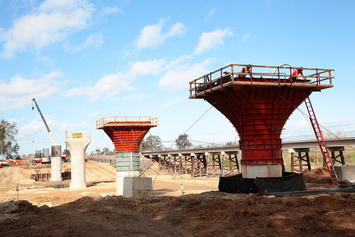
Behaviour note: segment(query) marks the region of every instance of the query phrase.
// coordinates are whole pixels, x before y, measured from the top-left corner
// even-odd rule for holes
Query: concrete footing
[[[342,166],[335,166],[335,170],[337,174],[339,181],[348,181],[352,183],[355,183],[355,165],[344,165]]]
[[[126,197],[147,197],[152,195],[152,178],[148,177],[138,177],[139,172],[137,171],[132,171],[128,172],[117,172],[116,175],[116,187],[117,195],[123,196]]]
[[[282,165],[280,164],[268,164],[266,165],[242,165],[242,177],[244,178],[248,178],[267,177],[282,177]]]

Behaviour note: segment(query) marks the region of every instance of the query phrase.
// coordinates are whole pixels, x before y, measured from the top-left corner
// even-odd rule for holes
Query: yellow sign
[[[83,136],[83,134],[81,133],[73,133],[72,136],[74,138],[82,138]]]

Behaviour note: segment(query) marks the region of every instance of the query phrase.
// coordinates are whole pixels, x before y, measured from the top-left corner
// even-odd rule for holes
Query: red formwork
[[[282,164],[281,147],[281,141],[280,136],[285,123],[297,106],[306,98],[310,95],[311,89],[307,88],[301,89],[295,89],[290,87],[280,88],[240,86],[236,86],[228,90],[218,91],[210,94],[205,99],[229,119],[236,129],[240,137],[240,148],[242,152],[242,164],[254,165],[255,164]]]
[[[139,152],[139,147],[145,135],[147,134],[151,127],[157,127],[157,119],[152,117],[107,117],[101,119],[97,121],[97,129],[103,129],[110,138],[113,143],[115,148],[115,152]]]
[[[301,79],[297,78],[293,78],[291,74],[295,68],[289,67],[282,67],[232,64],[212,72],[190,82],[190,98],[195,99],[204,99],[212,105],[228,118],[238,132],[240,139],[240,148],[242,152],[242,164],[246,165],[279,164],[283,163],[281,152],[281,133],[285,123],[294,110],[313,92],[332,87],[332,82],[331,69],[303,68],[305,73]],[[251,69],[246,73],[240,69],[247,66]]]

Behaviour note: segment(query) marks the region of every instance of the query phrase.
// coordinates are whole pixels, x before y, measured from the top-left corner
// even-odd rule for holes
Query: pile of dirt
[[[327,169],[325,168],[318,168],[314,169],[310,170],[312,171],[308,171],[308,170],[303,173],[304,179],[305,182],[308,183],[329,184],[333,183],[332,182],[332,180],[331,180]]]
[[[235,195],[216,192],[210,192],[202,194],[177,197],[162,197],[139,199],[130,199],[116,196],[101,198],[83,198],[71,203],[51,208],[45,207],[24,209],[8,215],[6,219],[0,219],[1,231],[1,236],[104,236],[221,236],[354,236],[355,230],[355,193],[342,193],[317,195],[302,197],[268,197],[251,194],[241,194]]]
[[[32,173],[36,173],[34,169],[30,169],[25,166],[14,166],[12,167],[8,167],[0,169],[0,175],[1,179],[0,180],[0,186],[1,188],[13,186],[18,185],[22,185],[33,184],[36,182],[30,178]]]

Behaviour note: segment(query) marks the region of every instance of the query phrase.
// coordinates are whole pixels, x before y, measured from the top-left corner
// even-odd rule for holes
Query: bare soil
[[[28,168],[15,167],[0,169],[0,236],[81,236],[85,237],[96,236],[222,236],[355,236],[355,193],[343,193],[284,197],[264,196],[256,194],[230,194],[217,192],[218,178],[198,178],[192,179],[187,175],[176,176],[163,171],[158,171],[156,164],[144,173],[154,179],[154,197],[140,199],[119,197],[115,196],[115,169],[108,164],[90,161],[86,163],[88,188],[74,191],[67,187],[69,180],[57,183],[47,182],[34,182],[27,177],[35,170]],[[334,186],[329,180],[327,175],[322,168],[304,173],[307,189],[329,188]],[[8,201],[17,199],[16,185],[19,184],[19,198],[28,201]],[[179,196],[182,183],[186,195]],[[70,169],[70,164],[66,163],[63,169]],[[43,170],[49,168],[44,165]]]

